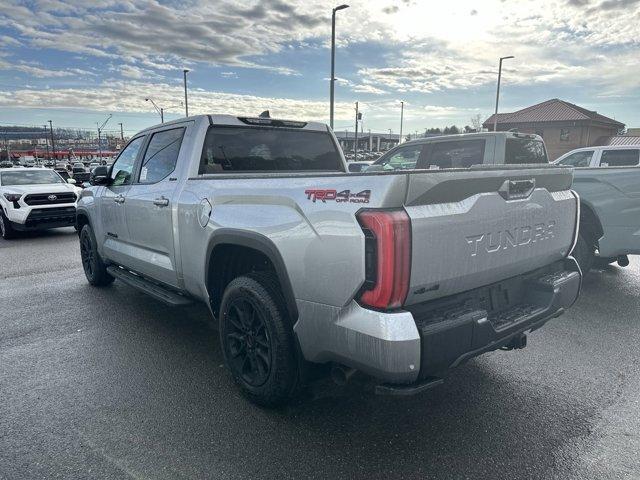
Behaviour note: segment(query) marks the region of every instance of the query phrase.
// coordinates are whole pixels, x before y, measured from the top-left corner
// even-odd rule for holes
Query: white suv
[[[0,232],[3,238],[8,239],[15,236],[16,231],[37,230],[69,226],[75,225],[76,205],[81,190],[73,185],[68,183],[55,171],[45,168],[7,168],[0,170]]]
[[[624,146],[601,146],[582,148],[573,150],[563,155],[553,162],[554,164],[571,166],[576,167],[624,167],[639,166],[640,162],[640,145],[626,145]]]

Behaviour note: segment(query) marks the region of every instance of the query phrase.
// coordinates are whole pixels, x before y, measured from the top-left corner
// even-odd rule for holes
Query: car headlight
[[[9,202],[17,202],[21,198],[22,194],[19,194],[5,193],[4,196]]]

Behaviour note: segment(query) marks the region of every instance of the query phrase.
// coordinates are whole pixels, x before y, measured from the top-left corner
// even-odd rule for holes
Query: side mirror
[[[99,166],[94,168],[90,175],[90,181],[91,185],[107,185],[109,181],[109,171],[108,167],[104,166]]]
[[[363,167],[363,165],[361,164],[357,164],[349,163],[348,166],[348,171],[352,173],[357,173],[362,171]]]
[[[67,183],[75,185],[77,183],[75,179],[73,178],[68,178],[67,181]]]

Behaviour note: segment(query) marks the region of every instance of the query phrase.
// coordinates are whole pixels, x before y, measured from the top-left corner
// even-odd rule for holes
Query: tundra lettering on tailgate
[[[349,190],[343,190],[339,192],[334,189],[309,189],[304,191],[308,200],[312,200],[312,202],[320,201],[324,203],[328,201],[334,201],[338,203],[369,203],[371,194],[371,190],[364,190],[357,193],[353,193]]]
[[[470,247],[470,256],[473,257],[483,253],[495,253],[504,250],[517,247],[521,247],[545,240],[554,238],[555,221],[551,221],[547,223],[540,223],[529,226],[516,227],[512,229],[467,236],[466,240]]]

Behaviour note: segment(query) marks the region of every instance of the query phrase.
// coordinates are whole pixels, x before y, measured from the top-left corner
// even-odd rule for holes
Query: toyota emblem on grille
[[[49,201],[53,201],[57,200],[57,196],[53,194],[52,194],[47,197]]]

